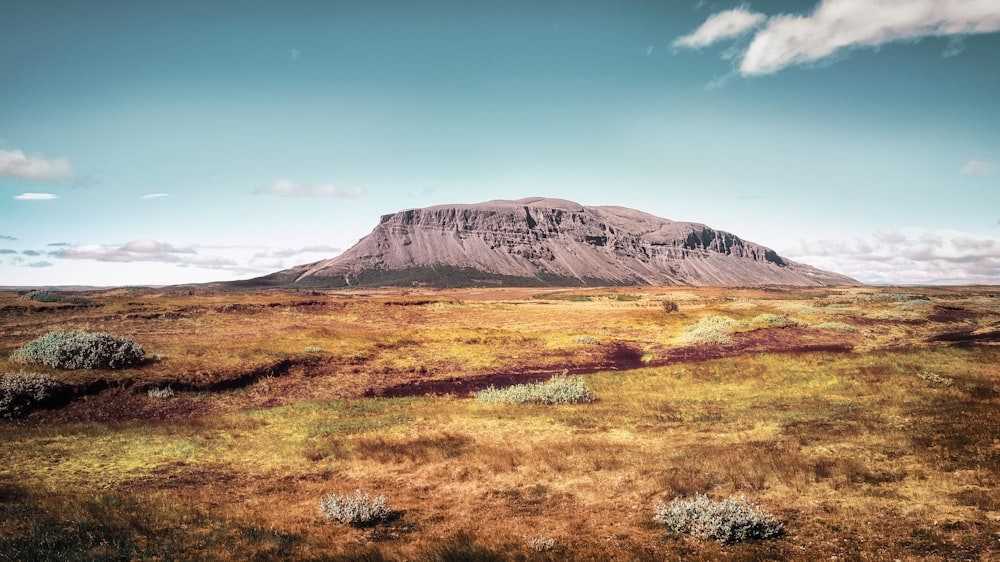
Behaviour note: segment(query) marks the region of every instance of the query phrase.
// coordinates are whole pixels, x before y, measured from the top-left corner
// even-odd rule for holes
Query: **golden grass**
[[[84,327],[130,336],[164,359],[121,372],[50,372],[76,385],[129,380],[134,386],[82,396],[64,407],[0,425],[0,558],[22,558],[303,559],[749,560],[753,559],[974,560],[1000,556],[1000,428],[998,347],[980,344],[965,348],[925,343],[934,334],[996,325],[1000,309],[981,289],[924,290],[934,304],[911,307],[924,321],[877,318],[906,300],[883,298],[892,288],[788,292],[648,289],[562,291],[534,299],[522,292],[421,294],[379,293],[368,296],[282,294],[160,296],[143,292],[89,297],[101,306],[40,311],[47,306],[0,294],[1,315],[3,353],[51,329]],[[747,495],[783,521],[789,534],[775,541],[728,545],[669,535],[651,520],[654,502],[698,493]],[[414,382],[587,367],[598,402],[572,406],[478,405],[465,391],[443,396],[376,397],[381,391]],[[856,323],[861,333],[754,325],[735,339],[772,351],[728,354],[726,348],[678,346],[675,338],[705,314],[724,314],[745,321],[775,312],[787,314],[799,324]],[[334,525],[323,520],[317,501],[328,492],[352,492],[357,488],[387,496],[397,516],[367,530]],[[648,365],[618,366],[606,357],[615,342],[657,357]],[[167,400],[149,398],[142,387],[170,381],[179,394]],[[856,345],[854,352],[789,349],[836,342]],[[917,376],[924,371],[955,380],[947,388]],[[668,297],[680,303],[680,314],[664,314],[660,302]],[[598,338],[598,346],[572,342],[580,333]],[[212,386],[236,380],[232,389]]]

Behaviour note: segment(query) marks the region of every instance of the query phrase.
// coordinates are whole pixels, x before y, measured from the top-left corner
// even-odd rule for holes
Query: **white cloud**
[[[299,58],[301,54],[300,50],[296,49],[297,48],[294,48],[290,49],[290,60],[293,61],[297,61]]]
[[[997,167],[993,164],[975,160],[969,160],[960,168],[959,172],[963,175],[977,177],[984,177],[992,175]]]
[[[170,244],[149,240],[137,240],[118,246],[114,246],[98,244],[89,244],[73,246],[51,252],[52,257],[67,259],[92,260],[107,262],[151,262],[172,263],[180,265],[220,266],[231,265],[237,265],[235,261],[227,258],[199,255],[196,250],[190,247],[177,247]]]
[[[782,254],[794,260],[847,275],[866,283],[883,284],[1000,284],[1000,237],[971,234],[954,230],[929,231],[922,229],[875,231],[870,237],[841,240],[800,241],[796,247],[786,249]]]
[[[153,199],[170,197],[170,194],[162,193],[154,193],[148,194],[139,198],[142,200],[146,200]]]
[[[330,184],[323,184],[310,186],[301,184],[285,179],[276,179],[269,185],[258,189],[254,192],[276,195],[284,197],[323,197],[355,199],[365,196],[365,191],[360,187],[343,187]]]
[[[810,16],[781,15],[770,19],[765,27],[754,37],[740,64],[740,72],[744,75],[770,74],[792,65],[819,61],[845,48],[872,47],[895,41],[916,39],[929,36],[943,36],[991,32],[1000,30],[1000,5],[994,0],[824,0]]]
[[[676,39],[673,43],[673,47],[699,48],[707,46],[720,40],[731,38],[744,34],[756,27],[767,17],[763,14],[752,12],[743,7],[739,7],[712,15],[697,29],[693,33]]]
[[[21,200],[52,200],[57,199],[61,196],[57,195],[48,193],[35,193],[27,192],[13,197],[14,199]]]
[[[810,15],[781,14],[769,18],[739,57],[738,71],[744,76],[773,74],[790,66],[819,62],[845,50],[867,47],[872,48],[891,42],[935,36],[959,37],[966,35],[1000,31],[1000,4],[995,0],[822,0]],[[674,46],[700,47],[743,33],[759,25],[765,16],[739,8],[713,15],[693,33],[675,40]],[[954,39],[945,52],[946,56],[952,56],[961,51],[961,39]]]
[[[64,159],[47,160],[40,155],[28,155],[20,150],[9,151],[0,149],[0,176],[14,177],[20,179],[44,181],[52,181],[72,178],[75,174],[68,160]]]
[[[648,45],[644,50],[645,55],[647,56],[651,56],[654,50],[654,46],[652,45]]]
[[[317,253],[327,255],[331,257],[342,252],[342,249],[335,247],[323,245],[316,245],[297,248],[268,249],[254,254],[253,258],[285,258],[305,254],[313,254]]]
[[[226,277],[235,279],[253,277],[268,274],[296,265],[327,259],[343,252],[340,248],[324,245],[313,245],[294,248],[275,248],[256,246],[222,246],[178,245],[146,239],[132,241],[125,244],[85,244],[56,248],[46,254],[57,259],[121,264],[118,268],[137,263],[133,268],[143,268],[143,275],[151,275],[151,264],[216,272],[215,280]],[[147,283],[162,284],[171,282],[167,274],[161,279],[149,279]],[[206,274],[202,273],[196,275],[204,278]]]

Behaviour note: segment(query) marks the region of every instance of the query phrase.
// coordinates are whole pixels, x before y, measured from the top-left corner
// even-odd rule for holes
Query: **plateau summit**
[[[475,204],[444,205],[405,210],[383,216],[372,232],[347,251],[333,258],[295,267],[255,279],[234,283],[246,287],[276,286],[326,288],[353,286],[589,286],[636,285],[743,286],[779,285],[800,286],[857,285],[857,280],[785,259],[770,249],[698,223],[673,221],[628,208],[613,206],[585,206],[566,200],[547,198],[528,198],[516,200],[496,200]]]

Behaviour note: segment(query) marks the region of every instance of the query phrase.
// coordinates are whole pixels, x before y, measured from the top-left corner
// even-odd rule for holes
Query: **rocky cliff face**
[[[700,224],[672,221],[623,207],[588,207],[558,199],[530,198],[513,201],[501,200],[471,205],[448,205],[406,210],[383,217],[372,233],[338,257],[293,268],[270,276],[272,281],[307,286],[390,285],[428,284],[435,286],[492,285],[717,285],[729,286],[782,285],[811,286],[857,284],[855,280],[784,259],[772,250]]]

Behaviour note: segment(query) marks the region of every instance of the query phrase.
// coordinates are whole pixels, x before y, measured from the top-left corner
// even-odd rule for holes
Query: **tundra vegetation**
[[[224,292],[208,287],[162,289],[124,289],[27,299],[12,291],[0,297],[0,560],[510,560],[987,560],[1000,558],[1000,301],[995,287],[907,289],[861,287],[799,290],[695,288],[381,290]],[[64,364],[43,361],[55,353],[66,342],[82,345]],[[117,359],[107,363],[72,363],[96,349]],[[584,400],[530,399],[551,392]]]

